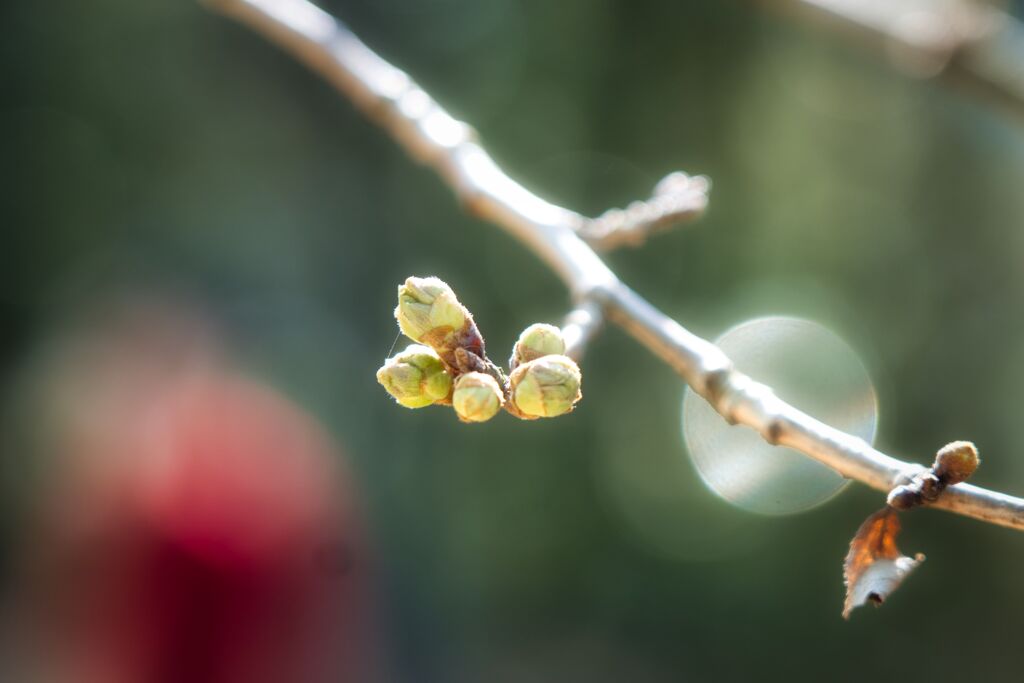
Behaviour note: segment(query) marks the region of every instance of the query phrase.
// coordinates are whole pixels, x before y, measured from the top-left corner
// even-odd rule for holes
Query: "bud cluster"
[[[522,419],[554,417],[570,412],[580,399],[581,372],[575,361],[565,355],[565,342],[558,327],[539,323],[529,326],[520,336],[513,349],[509,376],[487,358],[482,337],[468,309],[460,303],[452,289],[440,279],[409,277],[398,289],[398,304],[394,313],[402,333],[417,342],[387,361],[377,372],[377,380],[399,404],[409,408],[419,408],[435,404],[451,405],[459,419],[465,422],[486,422],[503,409]]]
[[[896,487],[888,495],[887,502],[890,507],[899,510],[904,510],[937,500],[947,487],[966,481],[976,470],[980,461],[977,449],[973,443],[965,441],[956,441],[948,444],[938,451],[932,469],[916,474],[910,483]]]

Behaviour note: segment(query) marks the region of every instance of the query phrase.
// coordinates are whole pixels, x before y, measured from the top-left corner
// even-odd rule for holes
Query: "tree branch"
[[[786,0],[782,2],[758,2],[767,8],[788,12],[800,18],[827,24],[863,43],[872,51],[882,53],[898,68],[911,75],[928,78],[935,77],[955,85],[962,86],[976,96],[989,99],[1020,119],[1024,118],[1024,25],[996,4],[971,0]]]
[[[604,318],[601,306],[595,300],[584,300],[566,316],[561,329],[566,346],[565,354],[578,362],[581,360],[591,339],[600,331]]]
[[[320,73],[368,116],[392,135],[414,158],[434,168],[470,212],[503,228],[527,246],[560,276],[577,303],[598,302],[606,315],[675,370],[728,421],[753,428],[770,443],[791,447],[854,479],[885,493],[926,468],[885,455],[860,439],[826,425],[777,398],[770,388],[735,370],[726,355],[710,342],[695,336],[623,284],[576,232],[589,223],[583,216],[539,198],[505,174],[480,145],[471,127],[451,117],[405,74],[372,52],[342,23],[305,0],[206,0],[208,5],[251,26]],[[1003,526],[1024,530],[1024,500],[963,483],[950,487],[933,506]],[[587,337],[597,325],[586,324]]]

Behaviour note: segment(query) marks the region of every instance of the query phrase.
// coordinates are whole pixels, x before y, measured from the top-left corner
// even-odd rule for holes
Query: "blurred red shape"
[[[30,648],[24,656],[27,680],[90,683],[276,683],[373,680],[374,643],[369,591],[369,560],[351,487],[343,479],[336,448],[315,421],[273,390],[221,367],[206,351],[166,354],[174,345],[149,328],[142,339],[106,338],[64,369],[55,386],[65,407],[55,423],[59,443],[51,495],[44,497],[28,581],[21,602]]]

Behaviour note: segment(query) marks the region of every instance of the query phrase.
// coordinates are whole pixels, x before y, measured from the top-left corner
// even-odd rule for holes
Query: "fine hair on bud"
[[[553,355],[564,355],[566,347],[561,330],[557,327],[549,324],[535,323],[526,328],[521,334],[514,347],[512,357],[510,361],[510,368],[514,370],[517,366],[544,356]]]
[[[409,277],[398,289],[398,304],[395,310],[395,316],[401,330],[407,336],[416,341],[428,341],[432,338],[441,338],[452,333],[457,333],[467,324],[468,313],[458,300],[451,287],[437,277]]]
[[[563,355],[547,355],[518,366],[510,375],[511,399],[522,414],[531,417],[554,417],[570,412],[581,397],[581,374],[578,366],[573,360]]]
[[[413,344],[387,361],[378,371],[376,376],[378,381],[399,404],[409,408],[422,408],[447,399],[452,391],[452,379],[445,369],[437,353],[432,349],[423,345]]]
[[[491,375],[480,372],[470,372],[461,375],[456,379],[452,396],[452,405],[458,417],[464,422],[483,422],[489,420],[497,414],[504,404],[504,395],[496,380]]]

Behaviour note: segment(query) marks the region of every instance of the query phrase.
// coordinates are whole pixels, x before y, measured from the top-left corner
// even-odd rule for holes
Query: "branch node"
[[[911,477],[910,481],[893,488],[887,496],[887,504],[892,508],[898,510],[906,510],[936,502],[947,488],[962,482],[971,476],[976,469],[980,461],[977,450],[973,443],[965,441],[955,441],[938,450],[933,466],[929,469],[922,469]]]
[[[709,372],[704,375],[704,397],[713,405],[718,404],[729,382],[730,376],[732,369],[728,367],[722,367]]]

